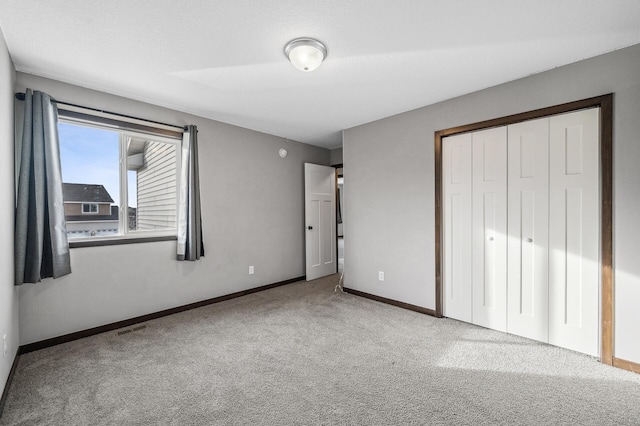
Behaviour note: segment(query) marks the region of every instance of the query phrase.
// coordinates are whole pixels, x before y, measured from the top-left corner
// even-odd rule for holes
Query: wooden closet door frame
[[[443,237],[442,214],[442,138],[456,134],[512,124],[588,108],[600,108],[600,137],[599,146],[600,176],[599,189],[601,206],[600,219],[601,226],[600,245],[601,295],[600,307],[601,311],[600,362],[609,365],[614,365],[613,342],[613,294],[614,286],[612,265],[613,261],[612,203],[613,187],[612,173],[613,163],[612,151],[613,135],[613,93],[494,119],[437,131],[434,136],[435,164],[435,248],[436,316],[442,317],[443,296],[442,285],[442,241]]]

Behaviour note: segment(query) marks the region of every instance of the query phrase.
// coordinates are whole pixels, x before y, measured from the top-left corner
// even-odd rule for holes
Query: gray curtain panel
[[[15,230],[15,284],[36,283],[47,277],[57,278],[71,273],[69,248],[67,238],[62,187],[62,179],[57,124],[58,120],[57,109],[52,104],[50,96],[41,92],[28,89],[25,96],[22,136],[16,143],[16,150],[20,150],[19,162],[16,166],[18,177],[16,199]]]
[[[188,125],[185,131],[182,144],[182,160],[180,184],[178,220],[177,253],[177,261],[195,261],[204,255],[203,237],[201,215],[201,209],[198,166],[197,129],[196,125]]]

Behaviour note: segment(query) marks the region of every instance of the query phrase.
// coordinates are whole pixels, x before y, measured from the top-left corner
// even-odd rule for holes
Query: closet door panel
[[[473,132],[473,257],[473,323],[500,331],[506,331],[506,281],[507,207],[506,203],[507,195],[507,131],[505,127]]]
[[[599,222],[599,108],[550,117],[550,232],[549,269],[550,273],[549,318],[549,343],[595,356],[599,354],[598,334],[599,302]]]
[[[544,118],[508,126],[508,307],[507,332],[545,342],[548,340],[548,203],[549,169],[548,165],[549,133],[549,118]]]
[[[468,322],[472,322],[472,272],[471,268],[472,244],[472,212],[472,139],[471,134],[464,134],[443,138],[443,230],[444,234],[443,243],[443,283],[444,293],[443,314],[448,317]]]

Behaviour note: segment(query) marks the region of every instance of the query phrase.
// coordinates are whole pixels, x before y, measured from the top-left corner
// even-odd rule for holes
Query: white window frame
[[[83,119],[71,118],[61,115],[57,121],[68,124],[95,128],[119,133],[119,175],[120,197],[118,234],[104,236],[72,237],[68,240],[70,244],[77,243],[88,243],[95,242],[99,244],[112,242],[116,244],[120,242],[125,243],[129,241],[147,240],[151,241],[165,237],[177,238],[177,213],[176,216],[176,227],[164,230],[128,230],[128,169],[127,140],[132,137],[138,139],[142,138],[155,141],[174,145],[176,150],[176,213],[178,212],[181,162],[181,149],[182,139],[145,132],[139,132],[116,126],[107,125],[90,119]],[[82,203],[86,204],[99,204],[97,203]],[[95,213],[82,213],[86,214],[97,214]]]
[[[181,164],[181,140],[166,137],[145,135],[137,132],[127,131],[120,131],[120,145],[119,149],[120,159],[120,204],[127,207],[127,208],[119,207],[119,216],[121,233],[125,235],[132,235],[136,238],[144,237],[167,236],[177,236],[177,216],[179,200],[179,195],[178,191],[180,187],[179,183]],[[128,224],[128,166],[127,143],[129,138],[146,138],[158,142],[174,145],[176,152],[176,227],[165,230],[128,230]]]

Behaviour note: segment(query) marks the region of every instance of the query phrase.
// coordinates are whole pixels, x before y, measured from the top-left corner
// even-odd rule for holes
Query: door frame
[[[336,259],[338,259],[338,251],[339,247],[338,236],[338,228],[337,217],[339,205],[339,199],[340,195],[338,189],[338,181],[339,175],[338,177],[337,169],[344,168],[343,163],[339,163],[341,164],[336,164],[331,166],[336,170],[335,178],[336,196]],[[339,270],[338,262],[336,262],[336,274]],[[341,204],[339,208],[342,208]]]
[[[443,238],[442,215],[442,139],[447,136],[495,127],[508,125],[554,115],[585,109],[600,107],[600,133],[599,150],[600,172],[599,191],[601,207],[600,216],[600,247],[601,293],[600,307],[601,311],[600,362],[612,366],[616,360],[613,353],[613,294],[614,288],[613,265],[613,215],[612,209],[613,181],[612,177],[613,167],[612,145],[613,141],[613,93],[503,117],[436,131],[434,135],[435,175],[435,284],[436,316],[442,317],[443,298],[442,283],[442,242]]]

